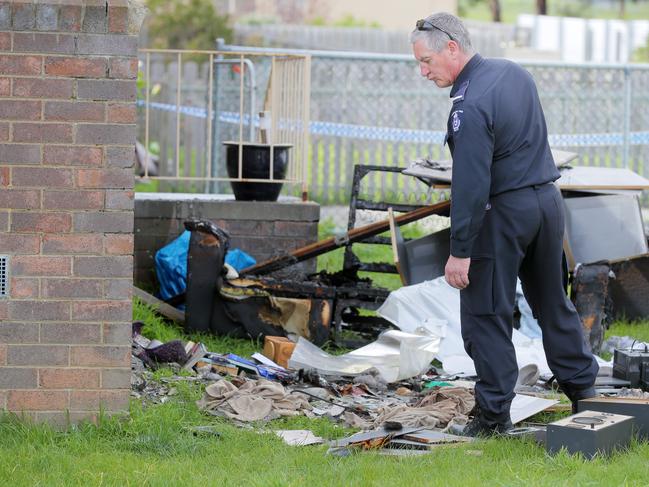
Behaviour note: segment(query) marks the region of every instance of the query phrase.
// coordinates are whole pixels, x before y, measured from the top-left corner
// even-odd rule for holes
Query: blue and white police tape
[[[309,130],[312,135],[319,135],[348,138],[394,142],[406,142],[424,144],[441,144],[444,140],[445,132],[413,129],[406,129],[391,127],[383,127],[320,121],[310,121]],[[613,133],[557,134],[549,134],[549,143],[554,147],[567,147],[620,146],[625,144],[625,134],[621,132]],[[156,102],[149,102],[150,109],[172,112],[179,111],[182,115],[206,119],[208,111],[204,108],[191,106],[179,106]],[[245,113],[241,120],[238,112],[220,111],[219,116],[219,121],[224,123],[249,125],[251,117]],[[628,133],[628,145],[649,145],[649,131],[637,131]],[[298,120],[287,120],[280,121],[280,129],[302,130],[302,122]],[[254,127],[259,127],[259,116],[253,116],[253,123]],[[138,99],[138,106],[145,106],[147,102]]]

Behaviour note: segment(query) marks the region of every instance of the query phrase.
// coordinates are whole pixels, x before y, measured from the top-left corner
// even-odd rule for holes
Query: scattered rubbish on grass
[[[300,336],[289,361],[289,366],[296,368],[312,368],[323,374],[353,376],[367,373],[369,369],[375,368],[386,382],[393,382],[415,376],[425,372],[438,351],[441,340],[441,332],[437,330],[437,334],[432,333],[425,329],[419,329],[411,333],[395,330],[386,331],[373,343],[343,355],[334,356],[325,352]]]
[[[464,452],[466,455],[478,457],[483,456],[483,451],[481,450],[465,450]]]
[[[412,427],[396,429],[379,428],[371,431],[357,433],[347,438],[331,442],[328,454],[339,456],[346,456],[355,451],[376,451],[392,455],[396,453],[388,453],[384,450],[402,450],[402,453],[395,454],[400,456],[421,454],[418,452],[429,452],[436,448],[468,443],[474,441],[474,438],[463,437],[449,434],[439,430]]]
[[[287,444],[293,446],[304,446],[324,443],[324,439],[316,436],[309,430],[274,430],[273,432]]]
[[[225,380],[221,380],[206,387],[203,398],[197,402],[198,408],[213,415],[226,417],[233,420],[246,422],[276,419],[282,416],[294,416],[311,407],[303,395],[287,391],[281,384],[264,379],[254,380],[239,379],[237,384]]]

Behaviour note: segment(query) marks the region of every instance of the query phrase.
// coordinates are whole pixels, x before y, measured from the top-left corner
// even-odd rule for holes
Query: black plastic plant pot
[[[243,142],[222,142],[226,147],[226,165],[229,178],[239,178],[239,146],[242,145],[242,179],[270,179],[270,144]],[[276,201],[281,191],[283,183],[247,182],[230,181],[236,200],[253,201]],[[292,144],[274,144],[273,149],[273,179],[281,180],[285,178],[288,165],[288,152]]]

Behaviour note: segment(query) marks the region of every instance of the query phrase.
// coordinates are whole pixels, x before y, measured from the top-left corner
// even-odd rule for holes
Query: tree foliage
[[[464,0],[458,3],[458,12],[460,16],[465,16],[468,10],[474,7],[480,3],[487,3],[491,14],[491,20],[494,22],[502,22],[502,13],[501,4],[500,0]]]
[[[147,19],[148,41],[149,47],[164,49],[182,49],[213,50],[215,46],[215,39],[221,37],[230,43],[232,39],[232,30],[228,24],[229,20],[227,15],[220,15],[215,9],[212,0],[147,0],[147,7],[151,10]]]

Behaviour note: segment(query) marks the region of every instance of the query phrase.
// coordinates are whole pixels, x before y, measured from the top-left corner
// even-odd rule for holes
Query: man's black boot
[[[488,417],[477,405],[474,410],[474,417],[464,428],[459,435],[470,437],[488,437],[502,435],[514,427],[513,426],[508,414],[497,419]]]
[[[561,385],[561,388],[564,393],[572,403],[572,413],[575,414],[578,412],[578,401],[581,400],[596,397],[598,394],[593,386],[587,388],[583,388],[579,389],[565,385]]]

